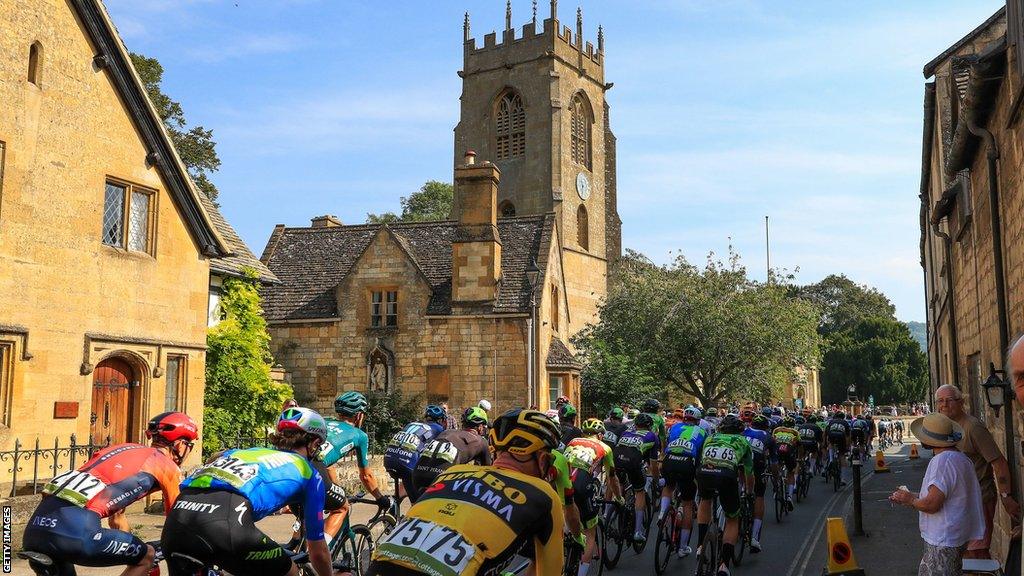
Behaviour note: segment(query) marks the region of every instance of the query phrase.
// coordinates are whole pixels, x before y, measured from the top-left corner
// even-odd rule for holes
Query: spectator
[[[958,447],[972,462],[981,487],[986,531],[981,539],[969,543],[965,558],[990,558],[989,551],[996,505],[997,500],[1001,502],[1007,513],[1014,519],[1018,518],[1020,510],[1018,503],[1014,500],[1009,465],[989,431],[981,421],[963,409],[963,395],[957,387],[948,384],[939,387],[935,394],[938,411],[958,424],[964,432]]]
[[[458,429],[457,423],[454,417],[451,412],[447,403],[443,403],[439,406],[445,411],[445,418],[443,424],[445,430],[451,430]]]
[[[283,404],[281,411],[282,412],[291,408],[298,407],[298,404],[296,400],[292,398],[286,400]]]
[[[1008,370],[1017,401],[1020,407],[1024,407],[1024,348],[1021,344],[1024,336],[1015,340],[1008,353]],[[1021,522],[1016,522],[1012,529],[1010,548],[1005,566],[1005,574],[1021,574]]]
[[[893,502],[919,510],[919,528],[926,547],[918,569],[918,576],[959,576],[962,572],[962,561],[967,543],[982,538],[986,532],[980,485],[971,460],[957,449],[957,443],[963,438],[963,430],[954,421],[939,412],[916,419],[911,425],[911,431],[921,442],[924,448],[932,450],[934,454],[928,464],[919,494],[915,495],[902,487],[888,498]]]

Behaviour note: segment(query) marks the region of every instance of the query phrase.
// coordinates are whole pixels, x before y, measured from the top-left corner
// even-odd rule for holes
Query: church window
[[[559,292],[557,286],[552,286],[551,291],[551,322],[553,332],[558,332],[559,328]]]
[[[514,205],[511,201],[505,200],[499,204],[499,212],[502,217],[514,217],[516,214],[516,210]]]
[[[522,100],[518,93],[510,91],[504,94],[500,99],[496,115],[496,158],[500,160],[522,156],[525,151],[525,112]]]
[[[574,162],[591,170],[591,129],[592,121],[587,104],[578,92],[572,99],[571,108],[571,148],[572,158]]]
[[[35,42],[30,46],[29,53],[27,80],[36,86],[40,86],[40,73],[42,54],[42,48],[40,42]]]
[[[584,250],[589,250],[589,229],[588,214],[585,206],[580,205],[577,211],[577,240],[580,247]]]
[[[152,254],[153,248],[154,192],[131,185],[107,181],[105,190],[102,229],[102,243],[132,251]]]
[[[396,327],[398,323],[397,311],[398,307],[397,300],[397,291],[373,291],[371,298],[371,326],[376,328],[381,327]]]

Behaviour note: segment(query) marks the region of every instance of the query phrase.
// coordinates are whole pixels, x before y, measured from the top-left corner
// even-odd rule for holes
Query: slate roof
[[[546,368],[563,369],[578,371],[582,369],[582,365],[564,343],[558,337],[552,337],[546,362]]]
[[[227,221],[214,203],[203,193],[199,193],[200,200],[212,223],[231,252],[228,256],[210,259],[211,273],[239,277],[244,277],[244,269],[249,268],[256,271],[261,282],[268,283],[277,283],[278,279],[250,250],[234,229]]]
[[[447,315],[451,313],[452,242],[457,226],[455,221],[357,225],[313,228],[275,228],[261,259],[277,277],[281,283],[263,287],[263,306],[267,320],[272,321],[338,317],[335,290],[379,232],[390,232],[422,273],[433,291],[426,310],[428,315]],[[546,268],[554,223],[553,214],[498,219],[498,228],[502,246],[502,275],[497,300],[483,313],[529,313],[529,287],[524,273],[531,260],[535,258],[542,273]]]

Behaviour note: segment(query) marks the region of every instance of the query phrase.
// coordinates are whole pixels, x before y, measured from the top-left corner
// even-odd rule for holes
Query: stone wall
[[[67,2],[56,0],[1,0],[4,33],[0,37],[0,141],[5,147],[0,213],[0,342],[14,347],[9,375],[11,415],[0,445],[7,448],[16,436],[28,444],[39,435],[46,441],[76,433],[83,440],[90,430],[92,376],[81,374],[82,363],[96,364],[107,355],[120,354],[135,367],[140,384],[134,391],[133,435],[139,437],[144,420],[164,408],[164,381],[156,367],[165,365],[169,353],[187,356],[187,383],[182,406],[195,414],[202,413],[204,356],[209,267],[185,226],[157,170],[146,165],[147,152],[106,72],[93,66],[94,50]],[[112,248],[101,243],[105,180],[114,178],[155,191],[154,255]],[[41,45],[39,85],[27,81],[29,46],[36,41]],[[54,419],[56,401],[77,403],[78,417]],[[106,341],[85,341],[86,332],[116,336]]]

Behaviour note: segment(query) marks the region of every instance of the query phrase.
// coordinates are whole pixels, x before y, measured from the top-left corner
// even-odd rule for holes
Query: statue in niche
[[[370,389],[374,391],[387,391],[389,388],[388,376],[389,371],[386,357],[378,351],[375,351],[370,360],[370,372],[369,377]]]

